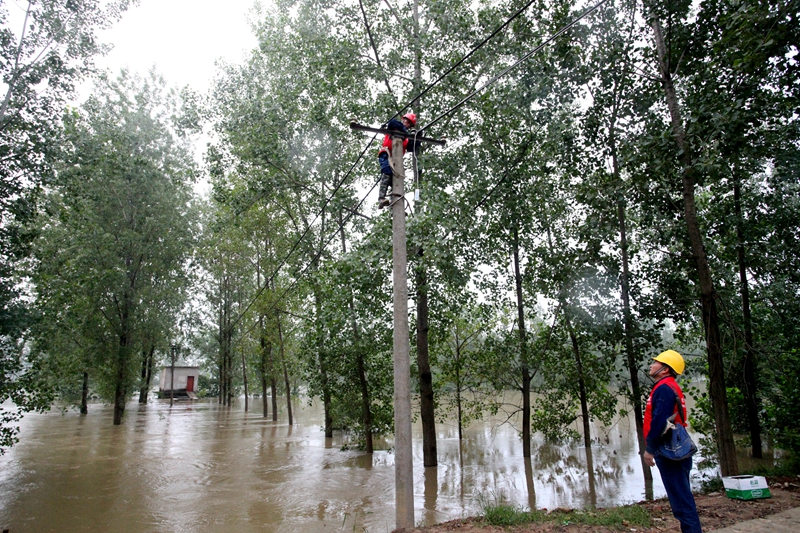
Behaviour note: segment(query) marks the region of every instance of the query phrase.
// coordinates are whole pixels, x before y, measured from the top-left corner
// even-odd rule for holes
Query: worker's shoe
[[[386,198],[379,198],[378,206],[380,210],[381,209],[387,207],[390,205],[390,201]]]

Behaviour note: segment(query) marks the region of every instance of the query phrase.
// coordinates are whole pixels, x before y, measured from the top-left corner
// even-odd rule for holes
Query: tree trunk
[[[458,434],[459,442],[463,441],[463,426],[462,417],[463,419],[462,404],[461,361],[460,341],[457,329],[455,335],[455,345],[456,351],[455,355],[456,359],[456,376],[455,376],[457,416],[458,428]]]
[[[427,278],[424,266],[419,265],[416,271],[417,321],[417,357],[420,393],[420,405],[423,442],[423,463],[425,467],[438,466],[435,422],[434,395],[429,357],[429,343],[428,334],[429,330],[428,309]],[[422,247],[417,254],[421,257],[423,252]]]
[[[667,58],[667,52],[660,23],[657,17],[653,16],[652,22],[657,48],[662,85],[664,89],[666,102],[670,113],[674,138],[679,151],[682,168],[684,215],[692,251],[695,261],[701,295],[702,320],[706,337],[709,372],[709,391],[714,413],[720,469],[722,476],[730,476],[738,474],[738,467],[728,409],[724,373],[724,366],[715,291],[698,221],[695,200],[695,177],[694,162],[686,138],[677,97],[669,69]]]
[[[365,434],[365,449],[366,453],[373,454],[373,442],[372,419],[370,399],[365,369],[364,358],[359,347],[359,352],[357,358],[358,373],[362,400],[362,411]]]
[[[120,425],[124,414],[126,393],[125,386],[125,369],[127,361],[127,337],[124,333],[120,338],[118,349],[117,371],[115,387],[113,418],[113,425]]]
[[[267,382],[266,376],[261,375],[261,379],[262,411],[262,416],[266,419],[268,416],[268,407],[269,409]]]
[[[279,314],[276,311],[276,317],[279,343],[282,367],[283,369],[284,382],[286,393],[288,417],[289,426],[293,425],[293,418],[291,398],[291,389],[286,361],[284,341],[282,335],[282,328]]]
[[[80,413],[84,415],[88,414],[88,372],[84,371],[83,374],[82,392],[81,396]]]
[[[142,352],[142,353],[140,384],[139,399],[138,404],[146,404],[149,388],[149,382],[147,378],[148,374],[148,368],[149,356],[146,350]]]
[[[221,278],[219,288],[220,303],[218,314],[219,325],[218,328],[219,357],[218,361],[219,377],[219,388],[218,405],[224,405],[227,393],[226,386],[227,382],[226,369],[225,346],[226,334],[225,321],[226,308],[225,281]]]
[[[243,347],[241,349],[241,356],[243,377],[244,397],[244,411],[248,413],[249,407],[249,397],[248,386],[247,373],[245,351]]]
[[[124,414],[125,404],[125,389],[122,380],[121,372],[117,377],[117,382],[115,388],[113,419],[113,425],[120,425]]]
[[[226,353],[227,369],[226,373],[227,377],[227,405],[232,406],[234,402],[233,373],[233,354],[232,331],[229,327],[226,332]]]
[[[518,325],[520,344],[520,355],[522,380],[521,384],[522,402],[522,424],[523,458],[531,458],[531,416],[530,387],[532,379],[528,363],[526,331],[524,319],[524,309],[521,270],[519,256],[519,241],[518,228],[513,226],[513,255],[516,295],[517,299]]]
[[[269,412],[268,389],[268,383],[269,363],[268,348],[271,352],[271,343],[268,344],[263,327],[263,317],[261,317],[259,321],[261,325],[261,337],[260,341],[261,351],[260,367],[261,381],[261,386],[263,417],[267,419]]]
[[[147,373],[146,378],[146,382],[148,386],[146,395],[149,395],[150,385],[152,382],[153,373],[154,365],[154,361],[155,357],[154,356],[155,346],[153,346],[151,350],[150,355],[148,359]]]
[[[151,345],[149,352],[143,352],[143,356],[139,400],[139,404],[146,404],[148,400],[150,386],[152,379],[152,373],[155,345]]]
[[[416,270],[415,279],[417,303],[416,308],[417,357],[420,393],[420,413],[423,435],[423,463],[425,467],[438,465],[435,419],[435,406],[429,358],[429,316],[427,274],[422,259],[425,250],[420,246],[417,252],[420,262]],[[414,94],[419,94],[422,89],[422,62],[421,33],[419,19],[418,2],[414,1],[412,11],[413,23],[412,27],[414,52]],[[412,157],[413,179],[421,183],[421,173],[418,169],[416,151],[412,151]],[[420,116],[422,110],[420,100],[415,100],[412,104],[415,112]]]
[[[323,354],[320,351],[320,358],[319,362],[322,384],[323,394],[324,426],[325,438],[333,438],[332,401],[329,382],[328,375]]]
[[[752,326],[746,257],[745,253],[743,221],[741,205],[741,187],[738,177],[734,176],[734,207],[736,219],[737,243],[737,255],[739,270],[743,322],[745,337],[744,384],[748,426],[750,431],[752,455],[755,458],[762,458],[761,428],[759,419],[760,403],[758,392]]]
[[[324,344],[322,324],[320,318],[317,321],[317,340],[318,362],[321,384],[324,415],[324,426],[325,438],[333,438],[332,402],[328,374],[326,364],[326,355],[324,351]],[[315,285],[314,290],[314,294],[316,313],[319,318],[322,314],[322,301],[317,287]],[[343,221],[340,213],[340,227],[343,227]],[[344,236],[342,233],[342,242],[344,248]],[[351,300],[351,314],[352,312],[352,298]]]
[[[373,443],[373,425],[371,409],[371,403],[366,373],[364,357],[360,344],[360,337],[356,319],[353,295],[351,289],[349,289],[349,307],[353,337],[353,343],[357,352],[357,369],[359,380],[362,403],[362,417],[364,426],[365,438],[365,449],[366,453],[372,454],[374,450]],[[346,241],[341,212],[339,214],[341,243],[343,255],[346,252]]]
[[[575,360],[577,373],[579,392],[579,399],[581,407],[582,421],[584,436],[584,443],[587,453],[588,458],[591,454],[591,428],[588,404],[588,398],[584,371],[582,363],[582,359],[578,341],[569,317],[569,311],[566,302],[561,301],[564,308],[564,313],[565,321],[569,334]]]
[[[230,324],[230,317],[229,319],[226,328],[225,354],[226,366],[226,406],[232,406],[234,397],[233,382],[233,367],[232,336],[232,330]]]
[[[645,481],[653,479],[651,468],[644,459],[645,443],[643,420],[642,392],[639,380],[637,360],[633,345],[634,328],[630,306],[630,297],[628,255],[628,248],[626,226],[626,218],[624,201],[621,197],[618,201],[618,218],[620,238],[620,246],[622,266],[621,283],[621,296],[623,307],[624,335],[626,358],[629,374],[639,452],[644,477]]]
[[[633,344],[634,329],[630,303],[630,279],[625,200],[622,188],[622,182],[617,151],[616,128],[618,105],[617,93],[621,90],[619,85],[615,85],[614,107],[612,111],[609,127],[609,145],[611,156],[613,174],[618,187],[617,210],[619,234],[619,245],[622,270],[620,278],[626,360],[629,372],[635,423],[641,463],[643,474],[646,481],[653,479],[651,469],[644,459],[645,443],[643,419],[642,393],[636,355]]]
[[[276,379],[272,376],[270,379],[271,390],[272,410],[272,420],[277,422],[278,418],[277,397],[277,386]]]

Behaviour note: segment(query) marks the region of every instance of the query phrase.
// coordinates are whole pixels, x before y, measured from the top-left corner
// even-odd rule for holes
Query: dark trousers
[[[682,533],[703,533],[691,488],[689,473],[692,467],[692,457],[679,461],[672,461],[656,455],[655,460],[667,494],[673,514],[680,523]]]
[[[382,152],[379,156],[379,161],[381,168],[381,172],[379,190],[379,199],[386,198],[387,190],[392,187],[392,180],[393,176],[390,164],[389,165],[388,155],[386,152]]]

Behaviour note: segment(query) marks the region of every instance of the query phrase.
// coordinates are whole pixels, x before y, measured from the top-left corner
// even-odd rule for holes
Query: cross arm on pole
[[[414,139],[419,142],[424,142],[442,146],[446,144],[446,140],[435,139],[418,135],[414,133],[406,133],[401,131],[382,128],[376,128],[359,124],[354,121],[350,121],[350,130],[364,131],[381,134],[385,134],[410,139]]]

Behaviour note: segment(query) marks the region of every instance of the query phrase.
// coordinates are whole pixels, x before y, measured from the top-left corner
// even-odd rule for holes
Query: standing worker
[[[684,372],[685,364],[683,357],[675,350],[667,350],[655,357],[649,369],[649,374],[656,382],[647,401],[644,417],[645,450],[644,455],[645,462],[651,467],[657,465],[667,494],[674,517],[680,522],[682,533],[703,533],[690,484],[690,471],[692,467],[692,456],[679,461],[671,460],[656,454],[658,447],[669,435],[664,435],[669,418],[675,415],[674,423],[686,426],[686,412],[685,397],[675,378]]]
[[[390,160],[392,145],[391,135],[384,135],[383,142],[378,154],[381,171],[378,204],[379,208],[383,208],[390,205],[390,201],[386,198],[387,190],[391,187],[393,174],[391,167]],[[401,121],[392,118],[387,125],[386,129],[406,133],[411,128],[415,127],[417,122],[415,113],[408,113],[402,117]],[[409,144],[409,139],[403,139],[403,154],[404,156]]]

